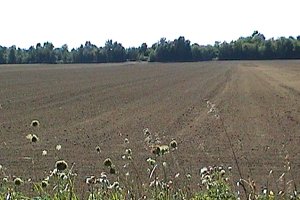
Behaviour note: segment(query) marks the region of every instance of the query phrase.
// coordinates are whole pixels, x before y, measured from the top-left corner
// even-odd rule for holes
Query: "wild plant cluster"
[[[143,134],[145,150],[151,152],[151,156],[144,160],[144,163],[147,167],[140,172],[140,161],[135,160],[135,153],[130,147],[130,140],[124,137],[124,152],[120,152],[120,158],[124,164],[123,166],[117,166],[111,158],[103,158],[103,166],[106,170],[99,174],[86,176],[85,180],[86,190],[83,195],[79,191],[76,184],[82,175],[80,176],[74,172],[74,164],[71,165],[62,159],[57,159],[56,163],[52,163],[54,167],[47,176],[36,180],[24,180],[24,178],[7,174],[7,167],[0,165],[0,200],[19,200],[23,199],[46,200],[77,200],[81,199],[94,200],[110,199],[115,200],[140,199],[163,200],[199,200],[230,199],[234,200],[245,199],[274,200],[272,199],[300,199],[294,180],[287,178],[291,168],[290,160],[286,157],[286,171],[275,181],[284,185],[283,189],[272,190],[267,182],[266,187],[260,190],[257,189],[253,180],[249,179],[245,179],[239,170],[238,162],[236,161],[234,166],[199,166],[198,170],[188,172],[187,170],[179,171],[179,166],[177,158],[177,152],[180,151],[180,145],[174,138],[167,142],[162,141],[157,133],[153,133],[146,127],[141,134]],[[222,123],[222,119],[216,105],[207,100],[208,113],[218,120]],[[26,137],[32,145],[41,141],[37,134],[29,134]],[[233,180],[232,171],[237,169],[240,177],[237,181]],[[41,123],[37,120],[33,120],[30,125],[34,129],[38,128]],[[95,153],[101,154],[101,147],[95,146]],[[58,144],[55,149],[59,152],[62,146]],[[43,150],[42,155],[47,155],[47,150]],[[233,159],[236,159],[233,148],[232,147]],[[32,163],[34,166],[34,158],[32,158]],[[272,170],[267,179],[272,175]]]

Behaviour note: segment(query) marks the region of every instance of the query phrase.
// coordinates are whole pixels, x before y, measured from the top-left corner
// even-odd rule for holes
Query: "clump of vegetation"
[[[176,153],[180,150],[180,143],[175,139],[168,141],[162,141],[157,133],[153,134],[147,127],[143,132],[145,149],[153,153],[144,162],[147,167],[141,172],[138,167],[141,163],[135,161],[135,153],[130,147],[130,142],[128,138],[124,138],[124,151],[120,157],[125,165],[119,168],[114,160],[110,158],[103,158],[103,165],[106,169],[98,175],[91,175],[85,178],[85,183],[88,189],[85,193],[87,195],[79,195],[75,188],[77,175],[74,171],[74,164],[69,165],[67,161],[63,159],[55,157],[56,161],[53,168],[48,175],[40,179],[31,180],[26,180],[22,177],[17,177],[7,174],[4,166],[0,165],[0,200],[26,199],[47,200],[76,200],[80,199],[95,200],[110,199],[114,200],[137,199],[179,200],[183,199],[200,200],[225,199],[257,199],[262,200],[285,199],[300,199],[296,186],[293,180],[288,180],[287,175],[293,177],[291,171],[291,163],[286,156],[285,172],[274,182],[282,182],[284,187],[276,191],[271,189],[268,181],[266,186],[262,191],[258,191],[253,180],[245,180],[239,171],[240,179],[234,182],[231,175],[233,168],[239,170],[237,161],[236,167],[226,166],[205,166],[199,169],[197,174],[192,171],[180,170],[178,165]],[[212,115],[216,120],[222,120],[219,112],[215,104],[207,100],[208,113]],[[34,145],[38,142],[43,142],[34,134],[29,134],[26,138]],[[95,153],[100,154],[101,150],[100,146],[96,146]],[[55,150],[60,151],[62,145],[56,145]],[[267,179],[269,182],[272,172],[271,170]],[[47,150],[43,150],[42,155],[47,155]],[[28,192],[28,186],[32,188],[32,192]],[[39,127],[39,122],[38,125],[30,125],[35,128]],[[34,167],[34,157],[32,163]],[[232,157],[235,159],[234,152]],[[193,179],[197,181],[190,181]]]

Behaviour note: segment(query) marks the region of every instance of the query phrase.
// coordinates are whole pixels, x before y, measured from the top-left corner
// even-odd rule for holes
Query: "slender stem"
[[[224,121],[222,117],[220,117],[221,125],[222,125],[221,127],[223,128],[223,132],[224,132],[230,146],[231,151],[236,165],[237,167],[238,172],[241,180],[244,180],[240,167],[238,161],[237,157],[233,148],[233,145],[230,138],[228,133],[225,127]],[[244,185],[245,184],[241,184],[245,193],[246,197],[248,197],[248,193]]]

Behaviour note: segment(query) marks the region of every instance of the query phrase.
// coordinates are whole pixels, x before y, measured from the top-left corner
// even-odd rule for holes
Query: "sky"
[[[300,16],[300,0],[183,0],[77,0],[0,0],[1,7],[0,12],[1,25],[0,32],[0,45],[8,47],[14,45],[21,48],[27,48],[38,43],[52,42],[56,48],[66,44],[71,48],[76,48],[88,41],[98,46],[103,46],[108,39],[120,42],[125,47],[139,47],[144,41],[150,46],[164,36],[169,41],[182,36],[192,42],[205,45],[212,44],[216,41],[228,41],[235,40],[242,36],[250,36],[255,29],[264,34],[266,38],[285,36],[286,37],[300,35],[300,28],[299,24]]]

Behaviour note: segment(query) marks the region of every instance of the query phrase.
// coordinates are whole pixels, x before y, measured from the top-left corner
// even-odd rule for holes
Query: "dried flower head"
[[[40,122],[37,120],[32,120],[31,125],[33,127],[39,127],[40,126]]]
[[[65,170],[68,166],[67,162],[63,160],[58,160],[60,161],[57,161],[55,165],[57,170],[61,171]]]
[[[127,155],[131,155],[132,154],[132,150],[130,149],[126,149],[125,152]]]
[[[161,151],[160,147],[156,147],[152,149],[152,153],[158,156],[158,154],[159,156]]]
[[[44,188],[45,188],[49,185],[48,181],[44,180],[41,182],[41,187]]]
[[[170,147],[173,149],[177,149],[177,147],[178,145],[176,140],[172,140],[170,143]]]
[[[124,141],[125,144],[128,144],[129,142],[128,138],[125,138]]]
[[[35,143],[39,141],[39,138],[34,134],[29,134],[25,137],[33,143]]]
[[[16,186],[20,186],[23,182],[24,181],[20,178],[15,178],[14,181],[14,183]]]
[[[39,138],[34,134],[33,133],[31,140],[32,143],[35,143],[39,141]]]
[[[162,145],[158,148],[160,148],[160,155],[165,155],[163,154],[169,153],[169,146],[167,145]]]
[[[100,153],[101,151],[101,150],[100,146],[98,146],[95,148],[97,153]]]
[[[157,161],[151,158],[149,158],[146,160],[150,165],[154,166],[152,165],[155,165],[156,162]]]
[[[113,166],[112,165],[112,162],[110,158],[108,158],[104,160],[104,166],[109,167]]]

